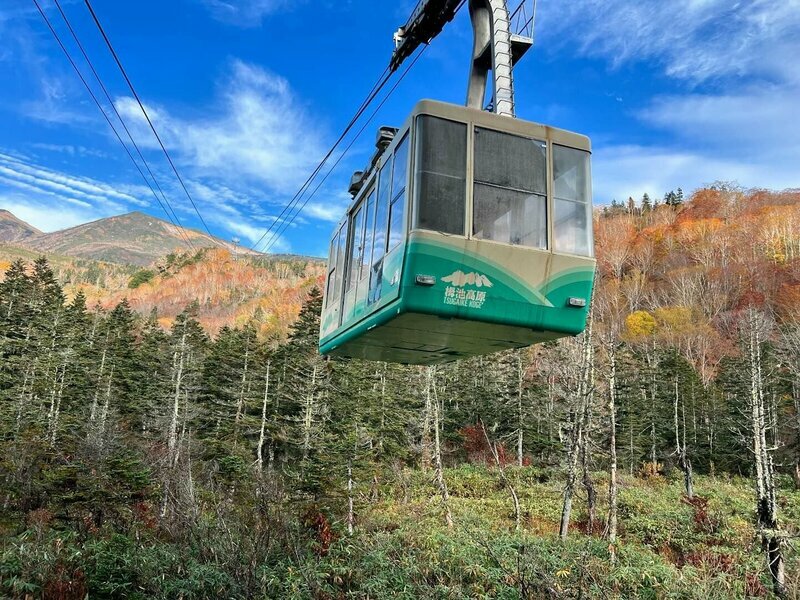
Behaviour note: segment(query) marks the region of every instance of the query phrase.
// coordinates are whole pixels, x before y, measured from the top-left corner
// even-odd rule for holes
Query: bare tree
[[[481,418],[480,423],[484,436],[486,442],[489,448],[496,466],[499,472],[501,482],[508,490],[513,502],[515,518],[515,530],[519,531],[521,524],[521,513],[519,500],[515,488],[506,475],[505,469],[500,459],[497,444],[491,441],[484,423]]]
[[[582,336],[582,341],[579,347],[572,341],[564,342],[565,345],[572,344],[575,349],[580,351],[579,367],[578,377],[572,380],[577,380],[577,389],[571,390],[577,405],[572,412],[572,425],[567,441],[567,461],[565,482],[563,492],[563,502],[559,533],[562,540],[567,538],[578,469],[578,464],[584,442],[586,419],[588,412],[587,405],[590,401],[593,391],[591,387],[593,363],[592,340],[592,322],[590,317],[587,329]]]
[[[785,579],[785,567],[782,549],[785,540],[779,529],[773,456],[774,448],[770,448],[767,443],[767,421],[763,372],[762,346],[770,328],[770,324],[764,314],[751,307],[747,312],[743,330],[743,335],[748,358],[750,389],[748,403],[756,477],[756,507],[757,525],[761,538],[773,584],[774,592],[780,597],[786,597]]]
[[[675,453],[678,458],[678,464],[684,475],[685,493],[689,499],[693,499],[693,474],[691,462],[688,456],[686,441],[685,406],[684,404],[683,435],[683,445],[681,441],[679,419],[679,378],[676,376],[674,384],[674,402],[673,400],[674,416]]]
[[[446,525],[451,529],[453,525],[453,519],[449,504],[449,494],[446,482],[444,478],[441,454],[440,433],[440,405],[437,394],[435,376],[435,367],[426,367],[426,405],[433,406],[433,421],[432,426],[434,432],[433,449],[433,457],[435,472],[435,479],[440,492],[443,507],[445,514],[445,519]]]
[[[257,472],[260,474],[263,470],[263,450],[265,439],[265,432],[267,417],[267,410],[269,393],[271,361],[268,361],[267,364],[265,378],[265,388],[262,406],[262,415],[259,439],[257,446],[256,459]]]

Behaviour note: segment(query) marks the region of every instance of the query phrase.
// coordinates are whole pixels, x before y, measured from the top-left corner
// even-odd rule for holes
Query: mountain
[[[220,247],[231,251],[235,249],[233,244],[192,229],[180,228],[158,218],[137,211],[121,215],[102,219],[51,233],[41,233],[32,228],[33,233],[24,237],[6,239],[0,233],[0,240],[11,241],[39,251],[108,262],[144,266],[151,264],[160,258],[177,250],[187,250],[186,237],[195,249],[211,247]],[[239,254],[258,254],[245,248],[238,248]],[[10,222],[19,221],[5,210],[8,216],[6,220]]]
[[[42,235],[42,232],[26,222],[18,218],[10,212],[0,208],[0,243],[19,243],[35,236]]]

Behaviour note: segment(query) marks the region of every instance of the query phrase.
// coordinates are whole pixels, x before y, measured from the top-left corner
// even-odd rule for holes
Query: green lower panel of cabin
[[[334,328],[330,309],[323,312],[324,333],[320,343],[320,352],[327,355],[423,365],[442,363],[462,358],[526,346],[580,333],[585,327],[594,276],[595,259],[560,255],[546,251],[412,230],[404,248],[399,248],[404,261],[390,277],[384,276],[384,281],[394,284],[383,299],[371,307],[365,302],[346,310],[340,326]]]

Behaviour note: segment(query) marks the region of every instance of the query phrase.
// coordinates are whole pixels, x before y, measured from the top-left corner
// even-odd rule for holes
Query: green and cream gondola
[[[366,172],[356,174],[351,189],[355,199],[331,239],[319,348],[322,354],[413,364],[435,364],[579,334],[585,327],[594,278],[590,160],[590,140],[583,135],[471,108],[425,100],[420,102],[400,130],[382,130],[376,154]]]

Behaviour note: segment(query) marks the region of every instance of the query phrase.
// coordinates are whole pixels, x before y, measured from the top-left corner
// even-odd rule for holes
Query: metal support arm
[[[515,113],[512,66],[512,52],[509,16],[506,0],[469,0],[469,8],[474,34],[473,54],[468,86],[467,106],[482,110],[490,71],[493,75],[492,89],[494,109],[497,114],[514,117]]]
[[[478,109],[483,109],[490,70],[492,74],[492,92],[494,111],[498,114],[513,117],[515,112],[512,66],[532,46],[532,39],[511,33],[510,18],[506,0],[468,0],[470,14],[474,32],[474,41],[467,97],[467,106]],[[390,64],[393,71],[421,44],[427,44],[442,31],[444,25],[452,19],[464,0],[420,0],[408,21],[395,35],[396,48]]]

